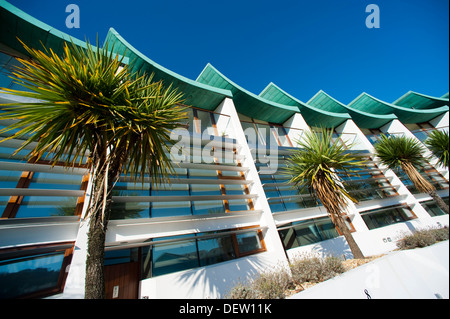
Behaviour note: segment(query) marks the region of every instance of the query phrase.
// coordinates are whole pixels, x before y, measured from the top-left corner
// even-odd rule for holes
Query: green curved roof
[[[431,109],[443,106],[449,105],[449,98],[439,97],[435,97],[415,92],[410,91],[405,94],[392,103],[392,104],[404,107],[415,109]]]
[[[56,54],[61,55],[63,52],[64,43],[72,41],[77,45],[86,48],[86,43],[70,36],[40,21],[5,1],[0,0],[0,47],[12,54],[19,54],[28,56],[28,54],[16,37],[20,39],[29,46],[34,48],[43,49],[42,44],[46,48],[51,48]],[[231,92],[208,86],[186,78],[171,71],[159,65],[146,57],[133,47],[118,34],[115,30],[111,28],[108,33],[105,42],[111,47],[114,42],[114,51],[122,55],[126,52],[124,61],[135,61],[134,70],[139,70],[155,74],[155,80],[163,80],[167,85],[172,83],[177,88],[184,93],[185,103],[191,105],[204,109],[213,110],[223,101],[224,97],[232,97]]]
[[[57,54],[62,54],[64,43],[72,40],[75,44],[84,48],[86,47],[85,42],[71,37],[65,33],[58,30],[40,21],[28,14],[12,5],[4,0],[0,0],[0,37],[1,41],[0,46],[9,51],[11,49],[23,55],[28,56],[28,54],[21,43],[16,39],[18,38],[30,47],[39,49],[43,49],[42,44],[46,48],[50,48]]]
[[[267,100],[248,91],[237,85],[222,74],[210,64],[208,63],[196,80],[199,82],[223,89],[231,90],[233,97],[233,101],[238,112],[249,117],[273,123],[281,124],[286,121],[290,117],[299,111],[298,107],[281,104]]]
[[[323,91],[321,90],[306,103],[308,104],[328,111],[341,113],[345,112],[349,113],[353,121],[360,127],[369,129],[378,128],[397,118],[394,114],[377,115],[358,110],[343,104],[332,97]]]
[[[411,124],[425,122],[430,120],[443,113],[447,112],[449,109],[448,105],[432,109],[412,109],[399,106],[388,103],[375,98],[372,96],[364,92],[351,102],[348,106],[367,113],[382,115],[394,113],[400,121],[406,124]]]
[[[161,80],[166,84],[171,84],[184,93],[185,103],[186,104],[209,110],[213,110],[222,102],[225,97],[232,97],[232,93],[228,90],[222,89],[197,82],[182,76],[161,66],[148,58],[131,45],[112,28],[110,28],[105,41],[110,47],[114,44],[113,51],[129,58],[134,71],[141,71],[154,74],[154,79],[158,81]]]
[[[332,110],[324,110],[308,104],[301,101],[292,96],[277,86],[273,83],[271,83],[258,95],[268,100],[287,105],[296,106],[299,110],[308,125],[313,126],[323,126],[329,128],[336,127],[352,117],[347,112],[336,112]]]
[[[450,99],[449,98],[449,92],[448,92],[441,97],[442,98]]]

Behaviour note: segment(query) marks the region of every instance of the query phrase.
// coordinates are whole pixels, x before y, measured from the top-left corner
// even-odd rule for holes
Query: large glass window
[[[77,199],[76,197],[72,197],[42,196],[25,196],[22,201],[15,217],[18,218],[44,217],[55,216],[74,216],[75,214]]]
[[[181,216],[191,215],[191,202],[187,201],[170,201],[169,196],[167,202],[151,202],[151,218],[158,217]]]
[[[232,236],[223,236],[218,238],[204,239],[198,240],[198,246],[199,254],[200,266],[205,266],[214,264],[222,262],[236,258],[233,243]]]
[[[252,231],[250,232],[240,233],[236,235],[237,240],[240,254],[242,255],[247,254],[254,251],[258,251],[262,249],[263,248],[260,240],[259,233],[255,232],[256,231]]]
[[[6,299],[23,298],[27,297],[31,298],[48,295],[59,292],[61,289],[62,277],[65,273],[65,266],[66,261],[65,256],[68,256],[68,249],[70,250],[73,245],[69,245],[49,247],[37,247],[34,249],[0,251],[0,299]]]
[[[437,205],[435,201],[427,201],[427,202],[420,203],[423,207],[432,217],[437,216],[445,215],[446,213]],[[447,205],[449,205],[449,197],[447,197],[442,199]]]
[[[142,278],[148,278],[158,276],[202,266],[207,266],[264,251],[265,247],[262,238],[262,233],[258,230],[252,228],[247,231],[219,231],[153,239],[150,246],[142,247],[142,267],[143,271]]]
[[[369,229],[374,229],[402,222],[415,218],[415,216],[409,208],[405,206],[401,206],[397,207],[391,207],[380,209],[364,212],[360,214]]]
[[[34,172],[32,177],[31,182],[28,188],[37,189],[56,189],[75,190],[79,190],[81,185],[82,177],[81,175],[61,174],[56,173]]]
[[[179,271],[187,269],[194,268],[199,266],[199,262],[197,254],[197,246],[195,240],[194,240],[179,242],[158,244],[153,247],[153,268],[152,272],[153,276],[157,276]]]
[[[334,238],[340,236],[334,225],[329,217],[322,217],[324,218],[319,218],[295,222],[286,225],[279,228],[279,234],[286,250],[297,247],[311,244],[325,240]]]
[[[211,200],[209,201],[194,201],[192,202],[192,206],[193,214],[196,215],[208,215],[224,213],[225,211],[224,204],[222,200]]]

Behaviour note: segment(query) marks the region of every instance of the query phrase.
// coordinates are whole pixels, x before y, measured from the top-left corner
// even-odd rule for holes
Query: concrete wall
[[[370,230],[353,233],[354,238],[363,253],[366,257],[383,254],[387,253],[396,249],[396,242],[402,237],[408,234],[412,234],[413,230],[425,229],[429,227],[434,227],[449,226],[449,215],[443,215],[425,219],[418,219]],[[343,257],[346,259],[353,258],[349,247],[343,236],[338,237],[313,244],[291,249],[287,251],[288,258],[292,259],[304,254],[312,253],[322,257],[329,255],[333,255],[339,257]]]
[[[424,299],[449,298],[449,240],[429,247],[393,252],[371,262],[360,266],[339,276],[314,286],[291,297],[293,299],[308,299],[312,298],[329,299],[364,299],[368,298],[375,299]]]
[[[244,281],[260,271],[272,268],[278,265],[271,254],[268,252],[232,260],[214,265],[179,272],[147,279],[141,281],[140,290],[140,298],[159,299],[190,299],[221,298],[240,280]]]

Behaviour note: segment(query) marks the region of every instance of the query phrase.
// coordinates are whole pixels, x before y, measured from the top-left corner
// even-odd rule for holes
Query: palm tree
[[[86,266],[85,298],[105,298],[103,265],[105,237],[111,209],[113,187],[122,173],[131,175],[137,180],[147,172],[150,176],[153,183],[158,184],[174,172],[168,157],[170,138],[170,130],[175,128],[186,116],[181,105],[181,94],[172,88],[163,86],[161,82],[152,82],[152,76],[130,73],[131,67],[122,64],[117,55],[106,46],[101,49],[92,47],[88,42],[86,49],[65,43],[63,57],[56,55],[51,49],[42,51],[30,48],[23,44],[32,58],[28,60],[18,58],[22,65],[12,72],[12,78],[30,91],[20,91],[2,88],[10,94],[36,99],[35,102],[9,104],[5,112],[0,114],[0,120],[12,118],[16,122],[8,126],[3,131],[19,129],[10,139],[26,137],[26,141],[17,151],[32,143],[36,145],[28,156],[33,161],[37,161],[46,154],[52,163],[63,161],[67,167],[72,167],[88,156],[87,164],[93,181],[88,211],[90,220]]]
[[[425,140],[425,144],[430,150],[438,159],[438,163],[444,167],[448,169],[449,165],[449,135],[448,131],[443,131],[435,130],[430,133],[428,138]]]
[[[363,165],[362,157],[360,155],[346,151],[345,146],[337,140],[333,141],[332,136],[332,131],[323,128],[316,132],[305,132],[305,138],[301,141],[297,141],[299,149],[295,151],[287,160],[287,165],[284,170],[284,174],[290,177],[289,183],[292,183],[302,191],[309,190],[310,194],[319,200],[326,209],[332,221],[344,236],[353,254],[354,258],[365,258],[353,237],[344,220],[344,213],[348,204],[348,200],[358,202],[345,190],[345,182],[337,177],[337,172],[349,176],[353,176],[357,175],[355,169]]]
[[[448,214],[449,212],[449,207],[436,192],[435,187],[420,174],[418,170],[424,164],[426,159],[424,156],[425,149],[420,144],[417,140],[411,137],[399,136],[391,136],[381,135],[379,141],[374,144],[375,151],[375,155],[379,157],[382,163],[392,169],[396,169],[401,168],[415,186],[419,192],[428,193],[442,210]]]

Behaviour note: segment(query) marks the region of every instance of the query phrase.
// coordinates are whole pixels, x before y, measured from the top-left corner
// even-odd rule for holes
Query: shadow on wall
[[[299,247],[287,252],[291,260],[293,259],[302,257],[303,254],[313,254],[319,256],[319,257],[334,256],[345,260],[353,258],[351,251],[344,237],[342,236],[339,237],[323,241],[313,244]]]
[[[158,296],[158,298],[221,298],[234,286],[240,281],[248,280],[259,272],[272,268],[275,266],[270,260],[267,253],[264,253],[237,259],[218,264],[191,270],[174,274],[167,280],[172,282],[172,294],[164,296]],[[158,286],[164,283],[158,282]]]

